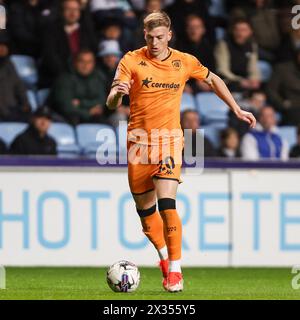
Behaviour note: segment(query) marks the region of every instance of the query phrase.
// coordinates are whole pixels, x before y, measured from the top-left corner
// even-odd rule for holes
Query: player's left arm
[[[251,128],[254,128],[256,124],[256,120],[253,114],[250,112],[245,111],[241,109],[230,92],[228,88],[224,82],[220,77],[215,74],[211,72],[209,72],[208,76],[204,80],[212,89],[229,107],[234,113],[237,117],[239,119],[248,123]]]
[[[212,89],[229,107],[233,111],[237,118],[248,123],[252,129],[256,124],[256,120],[252,113],[242,110],[233,97],[228,88],[222,79],[215,74],[211,72],[204,66],[201,63],[197,58],[192,55],[188,54],[184,54],[187,68],[188,74],[187,78],[194,78],[203,81],[209,85]]]

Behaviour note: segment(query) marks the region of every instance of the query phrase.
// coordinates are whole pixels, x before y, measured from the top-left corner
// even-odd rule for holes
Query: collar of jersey
[[[168,47],[169,53],[166,58],[165,58],[162,60],[160,60],[156,58],[152,58],[148,56],[148,51],[146,46],[145,48],[145,55],[148,60],[151,60],[159,62],[163,62],[169,59],[172,54],[172,49]]]

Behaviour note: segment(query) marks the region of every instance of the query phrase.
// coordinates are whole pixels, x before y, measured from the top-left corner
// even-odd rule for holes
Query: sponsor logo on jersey
[[[154,82],[152,77],[148,77],[143,80],[142,81],[142,89],[143,87],[150,88],[160,88],[169,89],[173,89],[177,91],[180,87],[180,85],[181,84],[172,82],[172,83]]]

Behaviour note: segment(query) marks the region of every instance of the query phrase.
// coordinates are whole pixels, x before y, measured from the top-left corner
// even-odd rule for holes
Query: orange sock
[[[177,209],[166,209],[168,210],[164,210],[160,211],[160,213],[164,223],[164,232],[166,244],[167,244],[169,260],[172,261],[181,259],[182,236],[182,225],[181,220],[176,210]]]
[[[143,227],[143,231],[144,233],[148,238],[157,250],[159,250],[166,246],[164,235],[163,221],[158,211],[156,211],[152,214],[144,217],[141,217],[141,222]]]

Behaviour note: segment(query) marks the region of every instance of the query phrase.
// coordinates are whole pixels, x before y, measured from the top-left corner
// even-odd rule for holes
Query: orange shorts
[[[132,152],[130,157],[128,152],[128,177],[130,189],[132,194],[137,195],[145,193],[154,190],[153,178],[162,179],[166,179],[182,182],[180,178],[182,162],[182,143],[180,147],[169,146],[169,150],[162,152],[161,148],[153,150],[153,147],[149,146],[139,149],[136,155],[134,156],[135,151]],[[139,148],[134,142],[128,142],[128,149],[133,146]],[[136,156],[140,156],[144,153],[143,161],[138,161]]]

